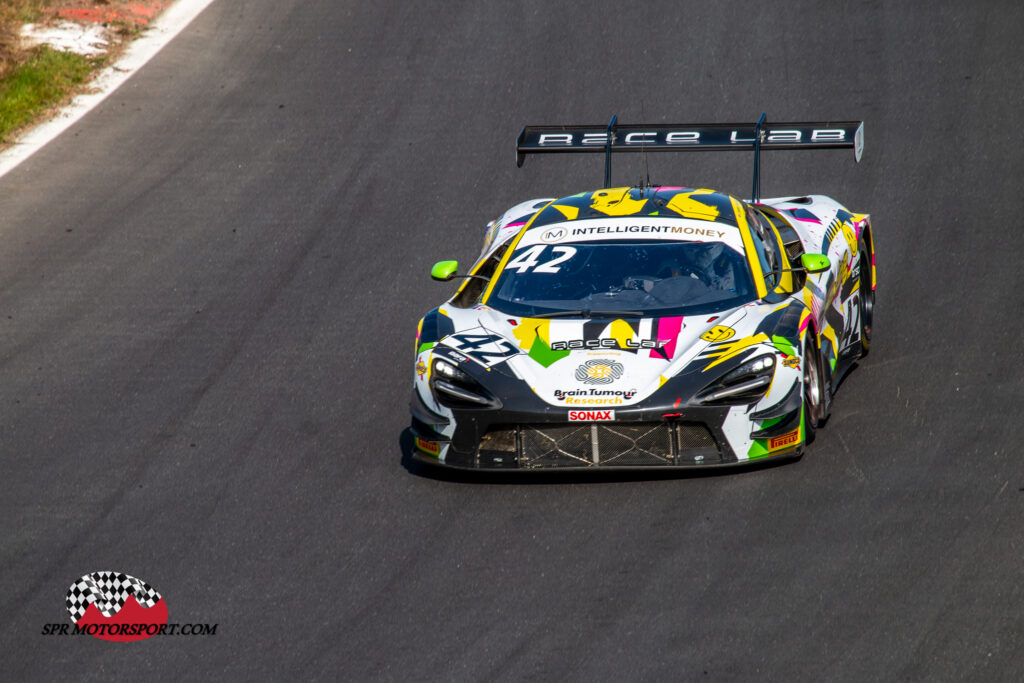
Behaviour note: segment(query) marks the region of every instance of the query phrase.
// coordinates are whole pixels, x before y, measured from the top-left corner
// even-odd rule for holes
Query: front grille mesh
[[[497,429],[484,436],[479,453],[481,466],[487,466],[498,447],[509,456],[514,449],[518,459],[518,467],[526,469],[672,466],[710,464],[722,461],[714,438],[704,425],[663,423],[554,424],[526,425]]]

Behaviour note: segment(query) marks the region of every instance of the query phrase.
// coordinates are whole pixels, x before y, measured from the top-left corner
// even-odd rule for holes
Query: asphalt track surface
[[[1024,668],[1024,457],[1022,441],[1024,275],[1019,260],[1022,80],[1024,9],[1018,2],[850,3],[394,3],[219,0],[103,105],[0,181],[0,673],[5,680],[229,677],[424,680],[1018,680]],[[880,274],[873,351],[841,386],[832,418],[801,462],[716,475],[491,478],[433,475],[404,458],[414,327],[420,315],[452,292],[426,276],[434,260],[475,258],[485,222],[521,199],[591,190],[603,180],[599,158],[536,158],[515,169],[513,139],[524,123],[675,122],[752,121],[764,110],[772,120],[865,119],[867,152],[858,166],[848,151],[765,154],[762,194],[825,193],[873,216]],[[144,578],[165,596],[172,622],[218,624],[214,637],[159,637],[132,644],[40,635],[45,623],[70,623],[62,601],[69,584],[85,573],[109,569]],[[651,155],[651,180],[746,193],[750,185],[749,154]],[[640,157],[616,158],[617,185],[641,179]]]

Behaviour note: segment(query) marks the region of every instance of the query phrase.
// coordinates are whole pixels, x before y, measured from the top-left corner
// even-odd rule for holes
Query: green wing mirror
[[[807,273],[811,274],[823,272],[829,269],[831,265],[829,258],[822,254],[808,254],[801,255],[801,266]]]
[[[432,268],[430,274],[432,279],[439,281],[450,281],[455,277],[458,269],[458,262],[454,260],[449,260],[436,263]]]

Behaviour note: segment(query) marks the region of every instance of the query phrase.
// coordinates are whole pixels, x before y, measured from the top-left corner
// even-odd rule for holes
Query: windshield
[[[503,270],[487,303],[500,311],[523,317],[566,316],[592,317],[633,315],[645,317],[664,317],[714,313],[754,300],[756,293],[744,255],[722,242],[608,240],[562,244],[535,244],[516,248]]]

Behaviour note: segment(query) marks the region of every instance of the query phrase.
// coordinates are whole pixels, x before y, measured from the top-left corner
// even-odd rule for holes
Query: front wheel
[[[803,359],[804,424],[805,445],[813,442],[817,430],[824,418],[824,401],[825,395],[824,376],[822,369],[821,357],[814,339],[810,333],[805,340]]]
[[[859,313],[859,324],[861,357],[867,356],[870,350],[872,327],[873,311],[875,300],[875,294],[872,284],[872,265],[866,248],[862,244],[859,258],[860,262]]]

